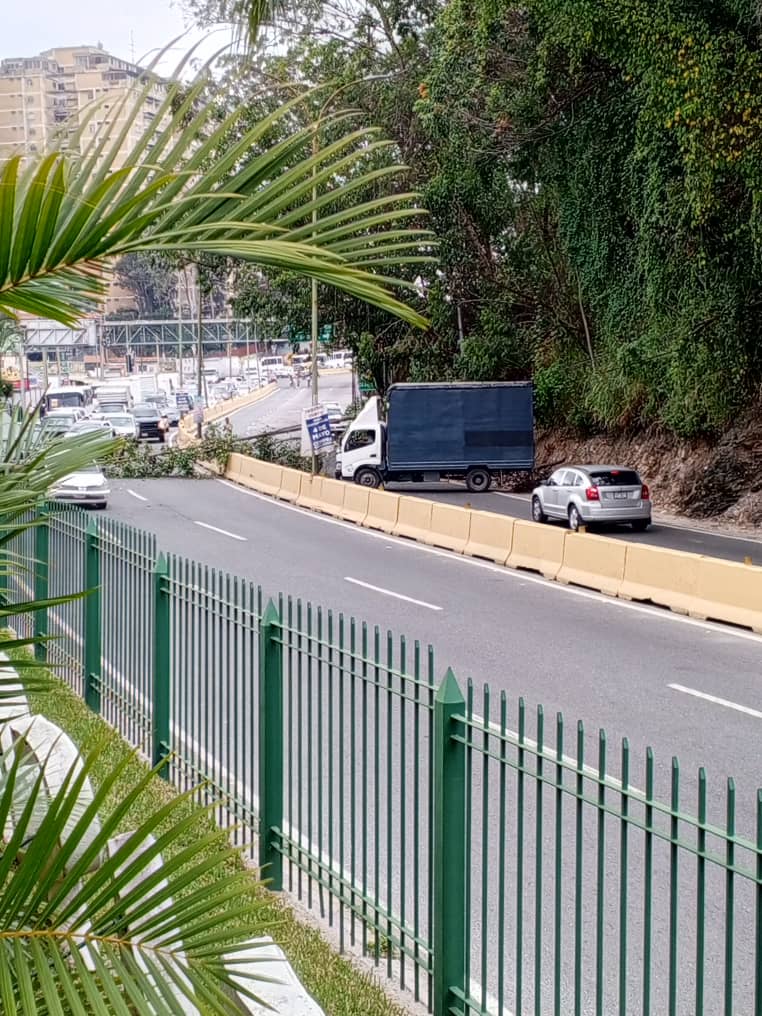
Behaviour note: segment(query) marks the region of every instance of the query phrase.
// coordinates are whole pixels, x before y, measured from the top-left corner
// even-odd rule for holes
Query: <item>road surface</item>
[[[312,390],[303,382],[300,388],[291,388],[287,381],[280,380],[279,390],[265,399],[231,415],[231,423],[236,434],[243,437],[250,437],[267,430],[277,430],[288,427],[298,430],[301,425],[301,411],[312,404]],[[338,402],[344,409],[352,400],[352,376],[349,371],[323,372],[319,380],[319,397],[322,402]]]

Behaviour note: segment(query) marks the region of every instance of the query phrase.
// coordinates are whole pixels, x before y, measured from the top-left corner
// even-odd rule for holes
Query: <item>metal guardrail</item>
[[[762,790],[753,809],[737,807],[734,781],[712,796],[704,769],[685,778],[676,759],[661,768],[648,748],[639,789],[634,753],[625,739],[613,757],[604,731],[591,738],[578,723],[571,736],[560,713],[549,724],[541,707],[532,714],[520,700],[512,723],[507,695],[459,685],[451,671],[438,686],[433,650],[293,598],[265,599],[259,586],[157,550],[154,536],[68,508],[41,516],[16,548],[31,564],[8,591],[12,602],[90,588],[87,600],[38,612],[32,628],[56,637],[40,650],[79,694],[155,762],[167,757],[166,777],[216,803],[218,819],[259,864],[273,889],[287,889],[334,927],[342,949],[362,951],[436,1014],[546,1014],[762,1014]],[[29,619],[19,616],[21,630],[32,631]]]

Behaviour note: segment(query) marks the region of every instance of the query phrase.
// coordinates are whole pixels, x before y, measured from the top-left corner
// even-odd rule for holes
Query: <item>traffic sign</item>
[[[303,411],[303,425],[306,429],[312,452],[316,453],[333,447],[333,436],[331,431],[330,420],[323,406],[317,405]]]

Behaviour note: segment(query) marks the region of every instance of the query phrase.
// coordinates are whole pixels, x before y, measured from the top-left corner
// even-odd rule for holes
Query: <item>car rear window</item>
[[[634,470],[611,470],[609,471],[596,471],[590,473],[590,477],[594,486],[637,486],[642,484],[639,476]]]

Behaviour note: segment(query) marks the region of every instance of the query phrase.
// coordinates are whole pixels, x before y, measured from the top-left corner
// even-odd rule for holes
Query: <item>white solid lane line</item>
[[[194,524],[217,533],[242,542],[247,542],[247,538],[209,524],[194,519]]]
[[[345,581],[372,591],[404,601],[435,611],[443,611],[442,607],[417,599],[380,587],[365,582],[354,578],[345,576]]]
[[[669,688],[709,702],[713,704],[734,710],[762,720],[762,711],[757,710],[731,701],[678,684],[673,683],[668,685]]]
[[[126,492],[135,498],[144,502],[148,502],[148,498],[140,494],[133,490],[128,488]]]

